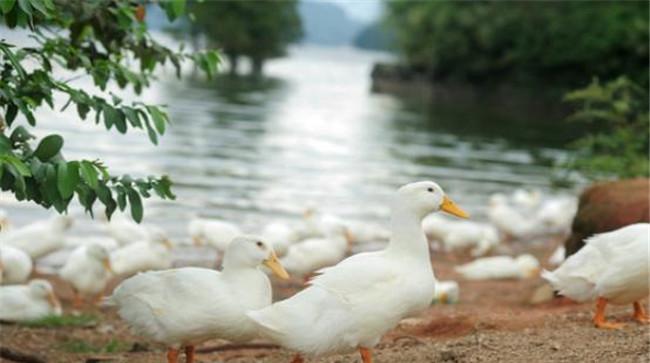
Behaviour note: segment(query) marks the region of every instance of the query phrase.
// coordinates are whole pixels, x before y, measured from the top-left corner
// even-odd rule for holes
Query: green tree
[[[119,176],[111,175],[107,167],[99,160],[67,160],[64,155],[64,139],[55,133],[36,141],[30,130],[38,127],[35,112],[47,105],[53,113],[74,106],[80,119],[102,123],[107,130],[115,129],[123,134],[130,128],[145,129],[151,141],[156,144],[159,136],[164,133],[170,120],[161,105],[151,105],[136,101],[127,102],[106,90],[111,82],[122,88],[131,86],[137,94],[150,85],[156,68],[166,63],[172,63],[179,77],[181,63],[190,58],[210,76],[215,73],[219,57],[215,52],[189,54],[173,51],[155,41],[148,32],[144,23],[145,7],[142,1],[115,0],[0,0],[0,11],[8,28],[26,28],[37,45],[29,47],[0,40],[0,106],[4,111],[0,117],[0,188],[12,192],[18,200],[32,201],[46,208],[54,207],[58,212],[65,212],[74,195],[92,216],[92,206],[97,200],[105,206],[105,212],[108,218],[119,207],[122,211],[129,207],[133,218],[138,222],[143,218],[142,197],[148,198],[153,192],[162,198],[174,198],[168,176],[133,178],[129,175]],[[55,75],[58,69],[76,71],[91,77],[97,89],[89,90],[75,88],[70,82],[58,79]],[[185,0],[174,0],[160,3],[171,21],[184,13]],[[55,105],[53,100],[56,93],[64,94],[68,100],[64,105]],[[137,65],[138,69],[131,69],[128,65]]]
[[[270,58],[284,56],[288,44],[299,39],[302,35],[301,21],[297,11],[297,0],[271,1],[250,0],[246,1],[227,1],[218,1],[192,2],[190,8],[191,15],[194,19],[195,32],[203,34],[221,50],[228,57],[232,73],[236,73],[240,57],[245,56],[250,58],[252,63],[252,72],[257,75],[261,74],[264,61]],[[215,23],[214,18],[218,17],[219,21]]]
[[[612,79],[623,73],[639,84],[648,86],[649,38],[648,1],[569,1],[551,2],[519,1],[391,1],[387,3],[388,19],[396,35],[396,46],[401,50],[407,64],[437,80],[454,80],[492,83],[502,81],[522,81],[537,80],[552,81],[572,88],[595,75],[602,79]]]
[[[576,111],[568,117],[568,121],[585,123],[592,127],[595,131],[575,141],[571,146],[575,149],[574,159],[567,165],[590,178],[599,178],[615,176],[624,178],[649,176],[650,161],[647,154],[650,149],[650,133],[649,96],[647,90],[635,84],[625,77],[620,77],[614,80],[602,84],[596,79],[587,87],[566,93],[565,100],[578,106]]]

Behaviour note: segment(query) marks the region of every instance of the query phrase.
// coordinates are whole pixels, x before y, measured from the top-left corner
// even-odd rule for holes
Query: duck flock
[[[73,218],[67,215],[58,215],[20,227],[11,225],[11,216],[0,209],[0,321],[27,322],[63,312],[56,292],[46,278],[34,278],[35,261],[55,252],[68,251],[66,260],[54,273],[74,291],[73,310],[88,304],[112,305],[136,333],[168,346],[167,361],[176,362],[182,349],[191,363],[195,345],[214,337],[241,343],[261,337],[297,352],[294,362],[301,362],[303,357],[359,350],[364,363],[371,362],[371,350],[384,334],[403,319],[415,315],[435,303],[456,303],[460,298],[458,282],[436,280],[429,254],[444,253],[457,262],[455,270],[467,280],[520,279],[542,276],[561,294],[578,301],[597,300],[597,311],[593,321],[598,327],[615,328],[619,325],[605,321],[604,310],[607,303],[634,304],[634,317],[641,322],[650,321],[639,301],[648,295],[648,224],[638,224],[587,239],[586,247],[566,260],[560,245],[545,264],[558,267],[554,272],[542,271],[540,261],[529,253],[515,255],[516,246],[561,239],[569,234],[578,203],[574,197],[543,195],[540,191],[519,189],[512,193],[491,195],[482,221],[473,220],[433,181],[410,183],[400,188],[394,195],[389,226],[353,221],[308,207],[298,222],[271,221],[253,234],[230,221],[195,217],[187,223],[187,235],[192,245],[217,250],[216,269],[192,266],[176,267],[174,249],[181,247],[171,241],[163,227],[136,223],[125,215],[116,214],[109,220],[100,221],[103,232],[97,235],[69,236]],[[283,279],[296,276],[306,287],[287,299],[272,304],[272,286],[267,274]],[[107,291],[112,281],[121,281],[113,291]]]

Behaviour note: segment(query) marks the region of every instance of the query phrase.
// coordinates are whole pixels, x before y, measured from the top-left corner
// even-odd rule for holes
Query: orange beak
[[[274,251],[272,251],[270,257],[263,261],[263,264],[267,267],[277,276],[282,279],[288,279],[289,275],[288,273],[281,264]]]
[[[443,202],[441,205],[441,210],[445,212],[461,218],[469,218],[469,214],[456,205],[449,197],[445,196],[444,195]]]

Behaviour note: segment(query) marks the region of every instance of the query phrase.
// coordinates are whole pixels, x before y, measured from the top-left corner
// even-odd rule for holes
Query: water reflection
[[[425,105],[369,92],[371,64],[387,55],[347,49],[309,47],[292,49],[290,57],[268,63],[266,79],[220,77],[212,81],[191,77],[181,82],[162,74],[161,81],[144,95],[146,101],[168,104],[173,124],[157,148],[152,146],[142,132],[121,135],[105,132],[95,125],[66,120],[45,121],[46,131],[63,133],[69,157],[101,157],[117,172],[135,175],[169,174],[175,183],[176,201],[148,200],[146,215],[149,221],[162,224],[176,237],[185,235],[185,223],[191,215],[227,218],[256,231],[265,222],[275,218],[287,219],[298,218],[306,206],[316,206],[346,217],[384,221],[388,213],[387,204],[392,191],[400,184],[419,179],[436,179],[466,209],[479,215],[490,193],[522,185],[549,188],[549,161],[565,155],[548,133],[564,132],[534,123],[513,122],[507,119],[489,119],[496,116],[458,104]],[[24,219],[34,218],[37,208],[27,207]],[[77,119],[73,113],[59,117]]]

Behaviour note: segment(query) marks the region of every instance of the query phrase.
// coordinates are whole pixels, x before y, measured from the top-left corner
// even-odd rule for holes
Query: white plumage
[[[61,315],[61,307],[59,302],[55,295],[49,282],[45,280],[35,279],[24,285],[18,285],[0,286],[0,320],[4,321],[19,322],[34,320],[42,318],[51,315]]]
[[[117,240],[111,237],[95,236],[67,236],[64,243],[65,248],[76,248],[81,246],[94,245],[98,245],[110,252],[117,249],[121,246],[120,245]]]
[[[166,269],[172,267],[172,257],[171,250],[172,246],[169,240],[162,235],[157,235],[151,239],[132,243],[110,253],[110,261],[113,272],[118,275],[130,275],[141,271]]]
[[[345,257],[348,250],[349,244],[341,230],[339,233],[335,233],[327,237],[315,237],[304,240],[291,245],[286,254],[281,260],[283,265],[292,275],[304,276],[323,267],[334,265],[340,261]]]
[[[84,297],[96,296],[101,295],[112,276],[109,259],[109,255],[105,248],[99,245],[91,244],[79,246],[71,253],[66,262],[59,272],[59,276],[71,285],[75,292]]]
[[[136,223],[133,219],[122,214],[115,213],[111,218],[111,220],[106,223],[105,228],[109,235],[118,242],[121,246],[140,241],[152,239],[157,235],[164,234],[163,230],[155,226]]]
[[[380,251],[357,254],[342,261],[337,265],[320,270],[320,275],[310,281],[310,286],[290,298],[260,310],[247,313],[259,326],[266,337],[288,348],[307,354],[324,354],[347,351],[357,348],[365,355],[369,354],[368,349],[377,344],[384,333],[398,324],[401,319],[417,314],[429,306],[434,296],[435,279],[429,258],[429,248],[421,226],[422,218],[427,214],[441,208],[461,216],[467,216],[447,198],[441,188],[433,182],[419,182],[406,185],[399,189],[392,210],[392,236],[388,247]]]
[[[641,223],[628,226],[615,231],[596,235],[587,239],[585,246],[576,253],[565,260],[559,268],[552,272],[544,271],[543,277],[548,280],[559,293],[572,299],[581,302],[592,300],[598,297],[603,297],[614,303],[621,304],[630,303],[648,296],[649,286],[648,282],[650,277],[648,268],[650,252],[650,225],[646,223]]]
[[[0,283],[5,284],[20,284],[27,281],[32,271],[33,265],[32,261],[29,255],[20,249],[7,245],[0,245]]]
[[[450,280],[446,281],[437,281],[434,294],[433,303],[449,304],[453,304],[459,302],[460,293],[459,284],[455,281]]]
[[[19,228],[13,229],[5,233],[0,234],[0,243],[10,245],[18,248],[24,251],[33,259],[44,256],[63,247],[64,243],[64,232],[71,227],[73,221],[70,216],[62,215],[57,215],[47,220],[39,221]]]
[[[272,245],[278,256],[284,256],[287,252],[291,244],[295,242],[298,238],[297,232],[288,224],[280,222],[273,222],[268,224],[262,229],[261,236]]]
[[[200,245],[206,244],[216,249],[220,252],[225,251],[230,242],[237,236],[243,234],[239,227],[232,223],[226,221],[215,219],[207,219],[197,218],[192,220],[191,220],[188,226],[188,232],[195,244]]]
[[[278,262],[273,250],[268,244],[253,236],[245,236],[234,239],[228,248],[224,257],[224,269],[220,272],[209,269],[189,267],[162,271],[141,273],[122,282],[109,299],[109,304],[117,305],[119,315],[139,334],[156,341],[164,343],[175,350],[181,346],[192,346],[208,339],[218,338],[239,342],[247,341],[257,336],[256,326],[246,317],[245,312],[251,309],[258,309],[271,304],[272,293],[269,279],[258,267],[262,262],[283,278],[288,277]]]
[[[649,271],[650,257],[650,223],[640,223],[627,226],[614,231],[596,235],[587,239],[584,247],[569,257],[554,272],[544,271],[542,275],[560,294],[580,302],[588,301],[598,298],[597,309],[594,319],[595,326],[606,328],[620,328],[619,324],[605,322],[604,315],[606,303],[623,304],[634,303],[635,311],[634,315],[635,319],[643,323],[649,323],[650,319],[639,301],[647,297],[650,292],[650,275]]]
[[[533,256],[526,253],[515,258],[508,256],[497,256],[480,258],[463,265],[455,267],[455,270],[467,279],[474,280],[501,279],[521,279],[536,276],[539,272],[539,261]]]

